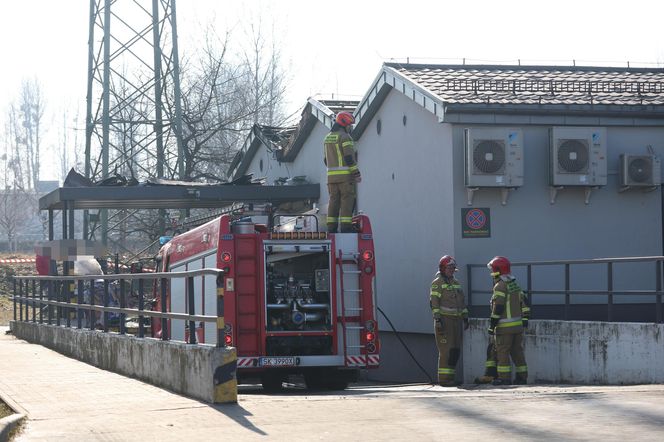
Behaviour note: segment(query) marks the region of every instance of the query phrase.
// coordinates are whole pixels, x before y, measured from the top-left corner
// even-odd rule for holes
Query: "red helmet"
[[[439,263],[439,269],[441,272],[447,267],[454,267],[456,271],[456,262],[454,258],[449,255],[445,255],[440,258]]]
[[[342,111],[337,114],[335,119],[336,123],[343,127],[346,127],[350,125],[355,123],[355,118],[351,113],[344,111]]]
[[[511,265],[509,260],[505,257],[500,256],[496,256],[487,264],[492,276],[506,275],[511,273]]]

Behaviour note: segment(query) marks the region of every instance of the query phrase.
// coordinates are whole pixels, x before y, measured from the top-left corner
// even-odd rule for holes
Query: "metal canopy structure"
[[[305,184],[303,185],[268,186],[258,185],[151,185],[118,187],[114,186],[80,187],[63,187],[55,190],[39,199],[39,210],[48,210],[48,225],[49,241],[55,240],[54,224],[55,212],[60,211],[62,215],[62,240],[75,239],[75,210],[106,209],[128,210],[151,209],[180,209],[221,208],[236,202],[276,204],[308,200],[313,201],[320,197],[320,184]]]
[[[39,199],[39,210],[116,209],[174,209],[217,208],[237,201],[248,202],[265,202],[278,203],[305,200],[315,200],[319,198],[320,192],[319,183],[289,186],[236,185],[187,186],[183,185],[113,187],[81,187],[59,188]]]

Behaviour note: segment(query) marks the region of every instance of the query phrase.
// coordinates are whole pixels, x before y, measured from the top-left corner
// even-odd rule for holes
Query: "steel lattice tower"
[[[176,17],[176,0],[90,0],[89,39],[85,163],[85,176],[94,181],[105,179],[115,174],[143,179],[148,178],[183,178],[181,104]],[[108,217],[107,211],[100,211],[101,242],[107,243]],[[89,232],[90,217],[86,211],[83,223],[84,237],[94,237],[95,227]]]

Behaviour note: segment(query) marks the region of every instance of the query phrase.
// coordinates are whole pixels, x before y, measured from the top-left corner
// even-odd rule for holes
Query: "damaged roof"
[[[316,122],[320,122],[329,128],[331,128],[334,117],[338,112],[344,111],[353,112],[359,102],[352,100],[318,100],[309,98],[303,110],[297,126],[281,127],[262,126],[257,124],[253,127],[242,148],[236,155],[230,165],[228,175],[230,179],[235,179],[245,174],[253,158],[261,144],[265,145],[269,152],[273,152],[277,161],[282,162],[292,162],[295,158],[315,126]]]
[[[261,145],[265,145],[269,152],[278,152],[286,146],[297,128],[295,126],[283,127],[267,126],[258,124],[254,124],[242,147],[234,157],[229,166],[228,175],[229,179],[234,179],[245,174],[255,154]]]

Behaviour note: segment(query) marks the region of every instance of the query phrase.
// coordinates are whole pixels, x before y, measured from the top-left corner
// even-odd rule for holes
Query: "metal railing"
[[[225,272],[218,269],[202,269],[178,272],[114,274],[81,276],[15,276],[13,280],[13,316],[15,321],[23,321],[61,326],[72,327],[72,316],[74,316],[76,328],[95,330],[97,325],[96,312],[100,312],[102,332],[109,332],[110,314],[119,314],[118,331],[121,335],[127,334],[127,319],[131,316],[138,317],[137,337],[145,338],[146,319],[161,321],[161,340],[170,340],[168,320],[186,320],[188,332],[187,343],[196,344],[196,322],[209,322],[216,323],[217,347],[225,347],[224,310],[224,294]],[[195,315],[195,278],[202,278],[207,275],[215,276],[217,290],[216,315]],[[188,313],[172,312],[167,311],[169,287],[173,278],[186,278],[185,295]],[[146,309],[146,281],[157,289],[152,292],[160,297],[161,311]],[[127,289],[137,295],[137,308],[127,308]],[[95,289],[100,281],[103,281],[102,304],[95,304]],[[111,306],[111,284],[117,284],[118,300],[119,306]],[[75,303],[70,301],[76,297]]]
[[[654,297],[653,302],[655,310],[655,322],[663,323],[662,300],[663,291],[662,284],[662,276],[664,256],[650,256],[644,257],[607,258],[594,259],[547,261],[515,262],[511,264],[513,274],[515,269],[524,268],[526,273],[525,281],[521,278],[517,278],[523,289],[529,296],[533,313],[539,308],[546,306],[552,306],[558,304],[538,304],[536,300],[543,295],[553,295],[564,296],[562,316],[554,319],[569,320],[575,304],[571,302],[571,297],[575,295],[587,296],[592,295],[606,295],[606,321],[615,321],[616,310],[621,304],[614,303],[614,298],[619,295],[630,296],[646,295]],[[655,288],[651,290],[616,289],[615,266],[628,263],[642,263],[653,266],[647,272],[651,275]],[[573,288],[571,273],[572,266],[587,266],[594,265],[605,266],[605,287],[594,289],[583,289]],[[468,264],[467,269],[467,289],[469,306],[473,306],[473,294],[491,294],[492,292],[486,264]],[[562,288],[558,289],[535,288],[537,281],[533,276],[533,269],[537,267],[563,267],[564,275],[562,279]],[[481,268],[486,277],[488,289],[484,290],[476,290],[473,286],[473,269]],[[548,278],[547,283],[551,284],[551,278]],[[645,305],[653,305],[649,303]]]

